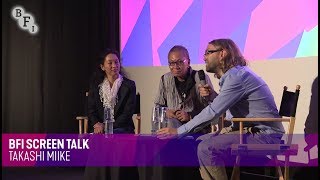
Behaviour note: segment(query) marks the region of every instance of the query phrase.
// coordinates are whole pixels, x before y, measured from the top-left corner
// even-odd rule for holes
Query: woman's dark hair
[[[222,69],[224,73],[234,66],[247,66],[247,62],[246,60],[241,53],[241,52],[236,44],[230,39],[215,39],[208,43],[218,47],[219,48],[223,49],[227,52],[227,56],[225,56],[223,63],[224,63]]]
[[[93,75],[93,83],[96,85],[98,85],[102,83],[105,77],[105,73],[101,68],[100,66],[104,64],[105,59],[107,55],[111,54],[115,54],[119,60],[120,62],[120,72],[119,72],[122,76],[126,77],[126,75],[122,66],[121,63],[120,55],[118,51],[114,49],[108,49],[110,48],[106,49],[98,56],[98,61],[96,63],[96,69]]]

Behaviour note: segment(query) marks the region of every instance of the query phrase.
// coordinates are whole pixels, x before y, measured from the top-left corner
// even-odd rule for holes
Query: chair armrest
[[[264,122],[262,121],[267,122],[271,122],[269,121],[278,122],[289,122],[290,120],[290,118],[232,118],[231,121],[236,122]]]
[[[270,121],[277,122],[289,122],[292,120],[289,118],[232,118],[231,121],[234,122],[239,122],[240,126],[239,124],[240,138],[240,144],[243,144],[243,136],[242,138],[243,130],[243,122],[272,122]]]
[[[140,134],[141,128],[141,114],[139,113],[137,114],[136,115],[136,116],[134,120],[137,122],[133,124],[135,124],[135,134]]]
[[[85,135],[88,131],[88,117],[86,116],[78,116],[77,115],[76,120],[78,120],[79,126],[78,124],[79,128],[79,134],[82,134],[84,130]]]
[[[139,120],[140,122],[141,118],[141,114],[139,113],[140,114],[136,114],[136,120]]]
[[[231,147],[231,154],[234,155],[297,155],[298,151],[298,144],[293,144],[289,145],[283,144],[232,144]]]
[[[88,117],[84,116],[78,116],[77,115],[76,120],[79,120],[88,119]]]

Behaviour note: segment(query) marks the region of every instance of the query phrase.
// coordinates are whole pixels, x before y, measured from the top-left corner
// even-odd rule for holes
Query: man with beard
[[[220,93],[213,101],[196,116],[187,123],[177,128],[165,128],[158,130],[157,134],[159,138],[170,138],[179,135],[183,135],[188,133],[198,126],[211,123],[216,124],[220,115],[227,112],[226,117],[248,118],[259,117],[275,118],[280,117],[271,92],[268,86],[263,80],[247,67],[247,63],[236,44],[230,39],[217,39],[209,42],[204,55],[204,60],[206,63],[206,71],[213,73],[219,79]],[[230,159],[230,154],[228,150],[232,144],[240,144],[239,136],[229,134],[239,134],[239,128],[237,123],[222,130],[219,135],[215,134],[210,134],[204,135],[199,138],[201,141],[198,146],[198,157],[200,165],[200,174],[203,179],[207,179],[228,180],[224,164],[224,160]],[[244,123],[244,128],[253,127],[259,130],[259,135],[249,134],[246,138],[247,143],[260,144],[279,143],[284,132],[283,126],[281,122],[257,122],[253,123]],[[273,134],[272,138],[269,134]]]

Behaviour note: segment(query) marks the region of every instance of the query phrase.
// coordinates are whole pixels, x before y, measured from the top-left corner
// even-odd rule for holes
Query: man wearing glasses
[[[172,127],[177,128],[183,124],[187,122],[201,111],[205,107],[216,97],[217,93],[213,89],[212,83],[207,75],[205,75],[205,83],[200,84],[200,79],[198,73],[190,67],[190,60],[188,51],[184,46],[176,45],[169,50],[168,57],[168,63],[170,71],[162,76],[160,80],[158,93],[155,99],[155,105],[163,106],[168,107],[166,115],[168,119],[168,127]],[[205,130],[209,131],[210,125],[209,128]]]
[[[220,91],[218,96],[205,108],[196,116],[185,124],[177,128],[163,128],[157,131],[158,138],[169,138],[178,135],[187,134],[200,125],[208,123],[218,124],[218,119],[221,114],[227,112],[227,117],[261,117],[276,118],[280,117],[271,92],[266,83],[257,75],[247,67],[247,63],[236,44],[230,39],[217,39],[209,42],[204,57],[206,64],[206,71],[213,73],[219,79]],[[204,135],[200,137],[201,141],[198,146],[198,157],[201,168],[200,172],[203,179],[208,179],[227,180],[227,176],[224,164],[230,157],[228,150],[232,144],[237,144],[240,142],[239,137],[230,135],[239,130],[238,123],[234,123],[232,127],[228,128],[222,129],[219,135],[215,134]],[[246,136],[247,143],[262,144],[279,143],[284,130],[283,126],[281,122],[255,122],[255,124],[245,123],[243,127],[254,127],[259,130],[259,135],[253,134]]]

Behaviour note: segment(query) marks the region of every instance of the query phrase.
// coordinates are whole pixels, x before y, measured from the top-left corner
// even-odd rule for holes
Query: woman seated
[[[122,72],[119,53],[115,50],[107,49],[99,58],[98,68],[93,77],[90,87],[88,99],[88,117],[94,134],[104,133],[104,126],[103,122],[104,118],[104,108],[109,108],[110,110],[111,117],[114,121],[113,126],[113,133],[116,134],[123,133],[130,134],[134,134],[134,126],[132,118],[135,109],[136,93],[136,89],[135,82],[126,78]],[[131,179],[139,179],[138,169],[135,167],[112,167],[108,168],[104,167],[86,167],[85,174],[85,179],[118,179],[122,180]],[[99,154],[95,155],[99,157]]]

